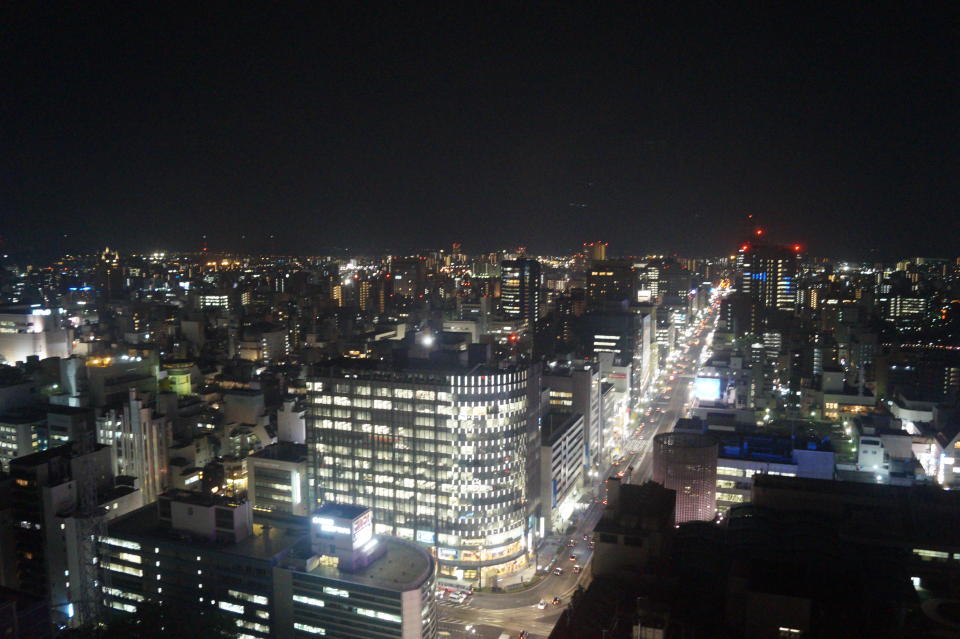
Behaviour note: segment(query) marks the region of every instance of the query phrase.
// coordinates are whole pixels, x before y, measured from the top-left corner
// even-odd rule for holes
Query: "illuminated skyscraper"
[[[539,319],[539,309],[541,297],[541,270],[539,262],[534,259],[519,258],[521,259],[503,261],[501,265],[501,310],[509,318],[517,318],[531,326]]]
[[[754,244],[744,244],[740,249],[737,258],[738,275],[737,290],[751,295],[763,315],[773,311],[793,311],[796,306],[796,300],[799,246],[790,247]]]

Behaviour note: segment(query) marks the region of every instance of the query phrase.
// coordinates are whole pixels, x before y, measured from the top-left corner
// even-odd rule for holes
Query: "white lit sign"
[[[721,380],[717,378],[698,377],[695,381],[694,386],[694,394],[697,399],[707,401],[714,401],[719,399],[721,394],[720,388],[721,384]]]
[[[320,527],[320,530],[324,532],[347,535],[351,533],[350,529],[345,527],[335,525],[334,521],[330,518],[318,517],[313,517],[312,522]]]
[[[371,511],[367,511],[353,523],[353,547],[356,548],[364,545],[371,540],[373,534],[372,515]]]

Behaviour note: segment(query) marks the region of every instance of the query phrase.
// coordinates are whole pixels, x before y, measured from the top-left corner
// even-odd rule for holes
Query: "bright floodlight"
[[[435,339],[433,335],[431,334],[425,334],[422,341],[425,346],[429,346],[433,345]]]

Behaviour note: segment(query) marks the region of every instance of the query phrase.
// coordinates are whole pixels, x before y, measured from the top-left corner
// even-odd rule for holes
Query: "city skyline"
[[[958,17],[953,5],[709,3],[201,3],[9,4],[0,23],[0,283],[0,638],[45,639],[194,636],[240,639],[805,639],[823,637],[935,639],[960,633],[960,182]]]

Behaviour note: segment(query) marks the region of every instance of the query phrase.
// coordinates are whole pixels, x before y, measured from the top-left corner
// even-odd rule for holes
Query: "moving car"
[[[572,561],[576,561],[577,559],[576,555],[572,554],[569,556],[569,560]]]
[[[558,567],[553,570],[554,574],[558,576],[562,576],[563,574],[563,569],[559,567]]]
[[[542,610],[546,608],[547,604],[545,600],[541,599],[536,605],[538,609]]]
[[[561,600],[559,597],[555,596],[554,598],[553,596],[552,603],[555,605],[559,605],[561,604]]]
[[[574,574],[580,574],[582,571],[582,567],[579,565],[574,565],[573,570]]]

